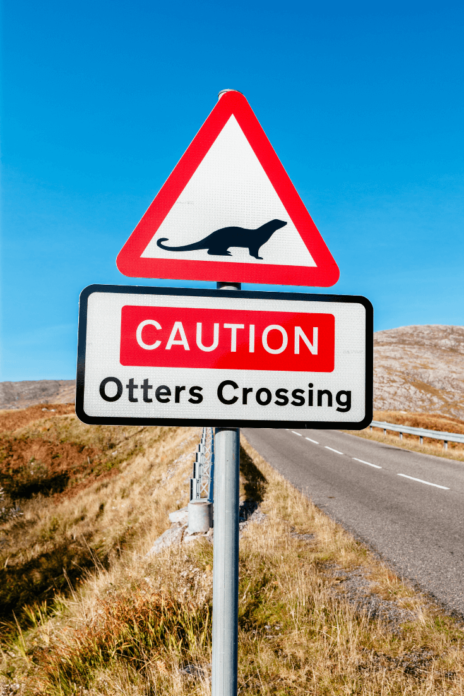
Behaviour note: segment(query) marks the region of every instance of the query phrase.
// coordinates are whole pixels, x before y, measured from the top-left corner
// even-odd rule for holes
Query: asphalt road
[[[464,463],[415,453],[336,431],[305,430],[243,429],[243,433],[251,445],[290,482],[308,495],[315,504],[380,555],[398,573],[432,595],[450,610],[464,617]]]

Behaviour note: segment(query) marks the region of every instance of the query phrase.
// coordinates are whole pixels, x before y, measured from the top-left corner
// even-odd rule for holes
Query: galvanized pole
[[[239,449],[240,433],[239,428],[216,428],[215,434],[214,531],[213,598],[212,688],[212,696],[236,696],[237,692],[238,613],[239,546]],[[217,283],[217,289],[240,290],[240,283]]]

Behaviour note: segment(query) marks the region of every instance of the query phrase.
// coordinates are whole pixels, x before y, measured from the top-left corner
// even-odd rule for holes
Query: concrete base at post
[[[212,504],[206,500],[198,500],[189,502],[188,507],[188,534],[201,533],[206,533],[212,525]]]

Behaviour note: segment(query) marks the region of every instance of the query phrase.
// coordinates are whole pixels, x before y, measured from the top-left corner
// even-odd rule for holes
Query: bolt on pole
[[[213,574],[213,633],[212,656],[212,696],[237,696],[238,615],[239,545],[239,468],[240,434],[239,428],[216,428],[214,443],[215,462],[214,483],[214,551]],[[217,283],[218,289],[233,290],[240,290],[240,283]]]

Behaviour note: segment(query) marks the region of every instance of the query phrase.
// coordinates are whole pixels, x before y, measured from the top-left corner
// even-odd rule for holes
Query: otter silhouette
[[[275,219],[264,224],[256,229],[250,229],[234,226],[222,228],[213,232],[202,240],[191,244],[178,247],[165,246],[163,243],[169,240],[166,238],[162,238],[157,241],[158,247],[170,251],[189,251],[207,249],[209,255],[216,255],[231,256],[232,254],[228,251],[229,247],[237,247],[248,248],[250,255],[257,259],[263,260],[259,253],[260,247],[268,241],[275,231],[285,226],[287,222]]]

